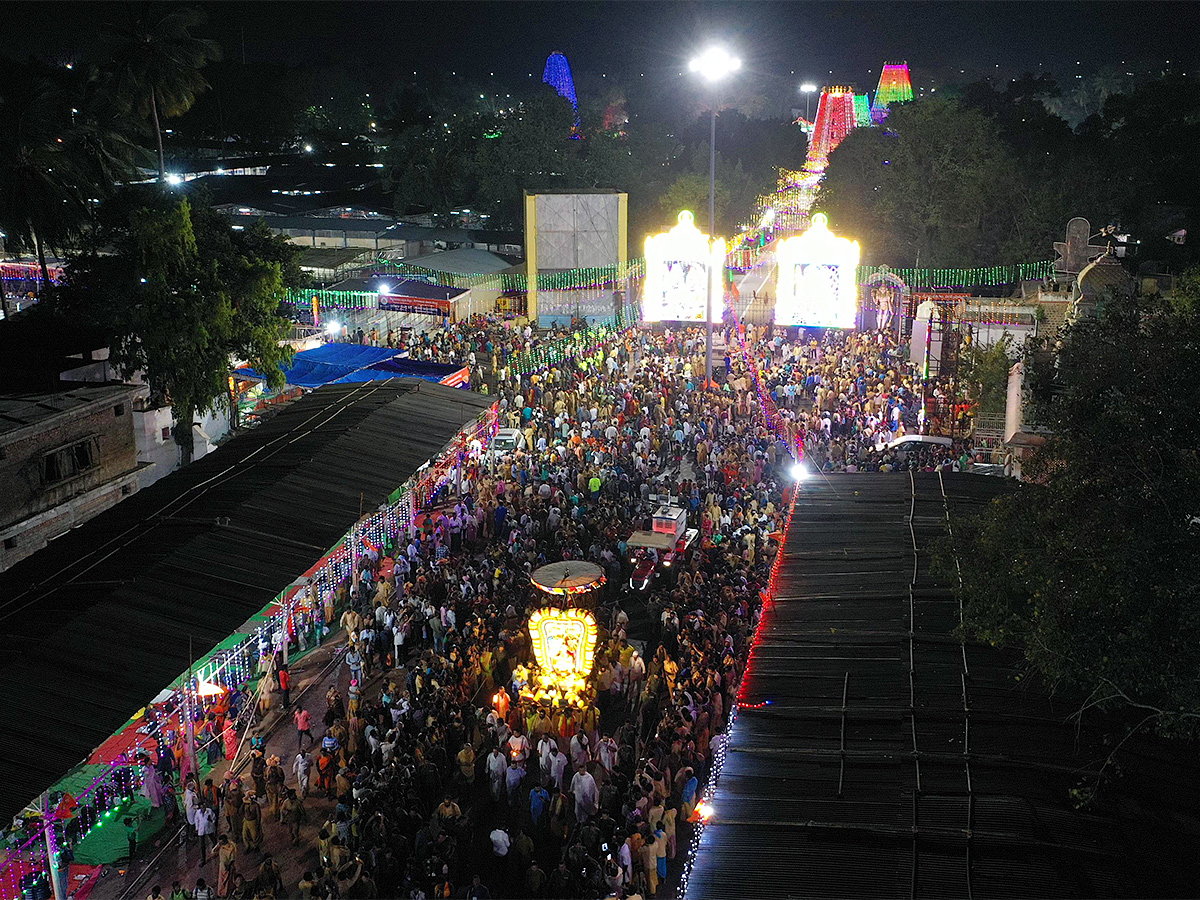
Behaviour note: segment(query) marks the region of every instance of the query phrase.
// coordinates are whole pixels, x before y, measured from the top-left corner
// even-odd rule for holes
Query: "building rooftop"
[[[336,269],[361,260],[369,263],[373,258],[373,253],[360,247],[353,248],[303,247],[297,261],[301,268],[312,269]]]
[[[465,275],[474,274],[490,274],[509,270],[513,264],[502,257],[485,250],[470,248],[461,248],[454,250],[442,251],[418,257],[405,258],[402,262],[407,265],[418,266],[440,272]]]
[[[109,384],[90,387],[76,387],[62,391],[0,395],[0,437],[9,437],[15,432],[36,426],[43,426],[56,417],[75,413],[93,404],[110,402],[126,396],[131,392],[137,390],[137,386],[122,384]]]
[[[775,599],[768,605],[715,795],[713,818],[703,834],[686,895],[693,898],[774,898],[797,895],[833,898],[934,897],[1153,897],[1190,895],[1200,871],[1193,848],[1200,832],[1194,752],[1147,737],[1127,741],[1092,810],[1077,809],[1071,790],[1094,783],[1126,725],[1095,714],[1071,721],[1082,700],[1051,691],[1032,677],[1016,680],[1023,663],[1018,654],[959,640],[960,606],[943,578],[931,572],[932,546],[956,519],[985,504],[1010,485],[1002,479],[977,475],[879,475],[872,472],[805,482],[792,520]]]
[[[467,292],[467,288],[455,287],[429,283],[421,280],[384,275],[376,275],[369,278],[352,278],[341,281],[331,286],[328,290],[358,292],[382,293],[386,296],[409,297],[430,300],[450,300]],[[386,291],[380,290],[386,285]]]

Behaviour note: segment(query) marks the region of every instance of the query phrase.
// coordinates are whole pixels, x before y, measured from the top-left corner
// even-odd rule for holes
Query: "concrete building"
[[[155,398],[140,371],[132,374],[126,385],[136,392],[132,402],[133,424],[140,467],[138,477],[140,487],[144,488],[179,468],[182,463],[181,451],[171,434],[175,419],[173,406]],[[213,450],[232,428],[228,402],[218,402],[213,409],[197,414],[193,424],[193,461],[198,460]],[[107,384],[121,380],[121,374],[110,364],[108,347],[75,356],[81,363],[60,373],[60,381],[72,383]]]
[[[134,421],[134,403],[143,388],[135,385],[108,384],[73,387],[59,392],[0,396],[0,572],[43,547],[50,541],[114,505],[139,489],[139,463]]]

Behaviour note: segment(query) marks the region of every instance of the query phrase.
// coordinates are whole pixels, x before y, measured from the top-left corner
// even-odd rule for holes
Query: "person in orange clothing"
[[[511,705],[511,700],[505,688],[500,686],[492,698],[492,705],[499,717],[507,721],[509,712]]]

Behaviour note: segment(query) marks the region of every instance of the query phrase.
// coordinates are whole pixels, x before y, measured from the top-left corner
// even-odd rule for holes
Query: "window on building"
[[[58,449],[44,456],[42,462],[42,483],[48,485],[74,477],[96,467],[100,460],[98,437],[91,437],[85,440]]]
[[[171,430],[170,425],[162,428],[161,436],[163,441],[169,440],[171,436]]]
[[[11,550],[15,548],[18,540],[14,537],[4,538],[3,546],[5,550]]]
[[[125,404],[121,403],[114,406],[114,415],[117,417],[122,417],[125,413]]]
[[[75,472],[80,472],[92,468],[95,464],[95,455],[93,452],[93,447],[91,441],[85,441],[74,445],[71,449],[73,466]]]

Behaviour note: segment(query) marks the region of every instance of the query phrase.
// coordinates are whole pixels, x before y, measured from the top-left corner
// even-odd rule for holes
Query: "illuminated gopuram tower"
[[[845,86],[824,87],[820,98],[806,161],[805,170],[810,173],[823,173],[827,166],[829,155],[851,130],[860,124],[859,109],[862,103],[856,103],[856,96],[852,88]]]
[[[575,123],[577,129],[579,125],[577,96],[570,67],[566,58],[560,51],[554,51],[548,57],[545,66],[543,76],[543,82],[551,86],[561,96],[567,99],[571,104],[575,112]]]
[[[885,63],[880,78],[871,108],[871,118],[876,125],[882,123],[888,114],[890,104],[896,102],[905,102],[913,100],[913,92],[908,65],[905,61],[900,63]]]

